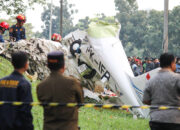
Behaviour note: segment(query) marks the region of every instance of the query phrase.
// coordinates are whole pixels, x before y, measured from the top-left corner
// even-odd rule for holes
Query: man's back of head
[[[28,62],[28,58],[27,53],[20,51],[16,52],[15,52],[11,54],[12,59],[11,62],[15,70],[16,69],[21,69],[25,67]]]
[[[163,53],[160,57],[160,67],[163,68],[169,68],[173,71],[177,70],[176,69],[175,61],[176,63],[175,56],[173,54],[167,53]]]

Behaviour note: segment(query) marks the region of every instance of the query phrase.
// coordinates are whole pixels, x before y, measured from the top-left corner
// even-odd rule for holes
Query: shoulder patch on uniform
[[[0,83],[0,87],[13,88],[17,88],[17,87],[19,83],[19,81],[17,80],[1,80]]]
[[[13,32],[13,28],[10,28],[9,32]]]

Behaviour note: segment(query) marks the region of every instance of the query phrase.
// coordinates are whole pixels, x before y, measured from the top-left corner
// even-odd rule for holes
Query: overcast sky
[[[83,18],[86,16],[93,17],[95,16],[95,14],[103,13],[107,16],[112,16],[116,14],[114,0],[68,0],[69,2],[75,4],[75,8],[78,9],[78,14],[74,15],[74,23],[77,23],[78,19]],[[32,24],[34,27],[34,31],[41,31],[41,25],[43,25],[42,21],[41,20],[41,13],[43,12],[43,8],[39,6],[35,6],[35,10],[28,10],[26,14],[27,18],[27,22],[32,23]],[[140,10],[148,10],[150,9],[163,10],[164,6],[164,0],[137,0],[138,4]],[[171,9],[175,6],[180,5],[180,0],[169,0],[169,8]],[[61,0],[53,0],[53,2],[55,5],[59,5],[59,1]],[[48,0],[49,2],[52,0]]]

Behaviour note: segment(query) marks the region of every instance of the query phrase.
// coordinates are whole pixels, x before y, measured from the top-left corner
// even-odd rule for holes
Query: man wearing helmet
[[[0,25],[0,42],[4,42],[4,40],[2,34],[4,34],[5,31],[9,29],[9,24],[6,22],[1,22]]]
[[[17,21],[16,25],[11,26],[9,33],[10,39],[10,41],[18,41],[24,39],[26,39],[25,28],[23,26],[26,21],[26,17],[25,16],[20,14],[21,15],[19,15],[16,17]]]
[[[62,39],[60,34],[54,33],[51,38],[52,41],[61,42],[61,38]]]

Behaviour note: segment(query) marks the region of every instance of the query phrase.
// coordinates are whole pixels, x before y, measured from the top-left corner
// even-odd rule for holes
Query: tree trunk
[[[52,30],[52,10],[53,4],[53,0],[51,0],[51,7],[50,16],[50,20],[49,33],[49,40],[51,40]]]
[[[164,0],[164,30],[163,43],[163,52],[165,52],[163,53],[168,52],[168,14],[169,0]]]
[[[62,37],[63,31],[63,0],[60,0],[60,7],[61,5],[60,10],[60,33]]]

